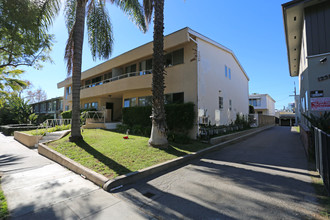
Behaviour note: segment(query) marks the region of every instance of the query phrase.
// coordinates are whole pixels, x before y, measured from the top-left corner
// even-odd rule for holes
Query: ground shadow
[[[76,144],[76,145],[83,149],[94,157],[98,160],[104,164],[112,170],[113,170],[119,175],[127,174],[128,173],[132,172],[132,171],[108,157],[98,151],[83,140],[81,140],[74,143]]]

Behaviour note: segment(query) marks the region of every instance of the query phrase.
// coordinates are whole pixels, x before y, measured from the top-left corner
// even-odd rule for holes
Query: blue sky
[[[275,99],[277,109],[281,109],[294,99],[288,95],[293,95],[294,82],[298,85],[298,77],[291,78],[289,73],[285,40],[281,4],[288,1],[276,0],[269,1],[261,0],[253,0],[249,1],[243,0],[232,1],[224,0],[165,0],[165,35],[183,28],[188,27],[229,48],[234,52],[250,78],[249,87],[250,93],[267,93]],[[63,95],[63,89],[57,89],[57,83],[67,78],[66,67],[64,60],[64,49],[68,35],[65,25],[63,13],[62,11],[55,21],[53,26],[49,31],[55,35],[56,39],[51,56],[54,63],[44,63],[44,68],[40,70],[25,67],[24,79],[31,81],[36,88],[40,87],[47,92],[48,99]],[[143,33],[115,6],[108,4],[108,11],[113,25],[114,43],[112,58],[143,44],[152,41],[152,25],[147,33]],[[85,34],[83,53],[83,71],[105,61],[101,60],[93,61]]]

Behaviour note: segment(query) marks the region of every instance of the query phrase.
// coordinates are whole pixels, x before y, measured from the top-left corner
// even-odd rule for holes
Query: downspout
[[[197,131],[196,138],[198,138],[200,129],[199,122],[198,109],[199,111],[199,87],[198,89],[199,83],[199,62],[200,58],[199,57],[199,53],[198,42],[189,35],[189,32],[188,34],[189,40],[194,41],[192,42],[196,43],[196,51],[197,55],[196,59],[197,65],[197,80],[196,84],[197,90]]]

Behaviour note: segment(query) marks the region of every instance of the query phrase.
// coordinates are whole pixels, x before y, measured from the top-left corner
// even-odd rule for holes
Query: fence
[[[275,116],[266,115],[258,114],[249,114],[249,120],[251,127],[259,127],[269,125],[275,124]]]
[[[46,128],[48,128],[62,125],[66,125],[71,124],[71,119],[47,119],[46,121],[42,123],[42,126]]]
[[[87,111],[85,112],[84,113],[84,117],[86,120],[85,122],[86,124],[91,123],[105,123],[105,111]]]
[[[329,194],[330,192],[330,162],[330,135],[319,129],[315,127],[312,127],[313,132],[312,133],[312,141],[314,142],[315,150],[315,156],[316,168],[320,174],[322,178],[324,184]]]

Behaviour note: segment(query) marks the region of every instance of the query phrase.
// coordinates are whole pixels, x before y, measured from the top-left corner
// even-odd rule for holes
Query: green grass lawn
[[[60,140],[53,142],[48,145],[49,147],[79,163],[109,178],[114,178],[117,176],[133,172],[157,164],[203,149],[210,146],[210,145],[197,142],[193,142],[187,145],[171,143],[168,149],[164,150],[148,146],[148,138],[144,137],[130,135],[128,139],[123,139],[124,134],[98,129],[85,129],[83,133],[84,140],[79,142],[73,143],[68,141],[68,136]]]
[[[59,126],[51,127],[47,129],[39,129],[26,131],[22,131],[23,133],[36,136],[39,135],[44,135],[48,132],[49,133],[57,131],[67,130],[71,129],[71,125],[61,125]]]
[[[0,188],[0,219],[5,219],[9,214],[8,210],[7,205],[6,199],[1,188],[1,185]]]

